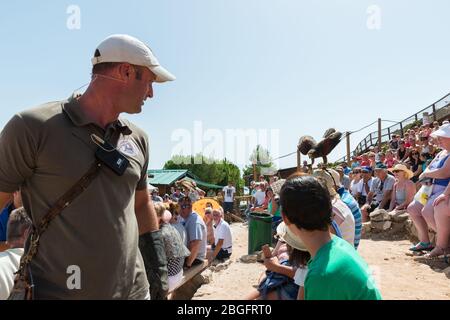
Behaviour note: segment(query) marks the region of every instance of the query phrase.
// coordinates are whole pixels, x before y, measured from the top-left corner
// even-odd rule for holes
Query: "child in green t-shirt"
[[[332,208],[330,195],[327,189],[315,177],[299,175],[287,180],[280,191],[280,203],[282,216],[287,226],[293,234],[301,239],[311,255],[311,259],[308,265],[308,271],[305,281],[305,300],[380,300],[381,296],[370,273],[368,266],[351,245],[339,238],[330,234],[329,229],[332,219]]]

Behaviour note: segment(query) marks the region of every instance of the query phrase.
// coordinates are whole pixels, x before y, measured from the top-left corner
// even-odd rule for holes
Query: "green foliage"
[[[221,160],[217,160],[206,157],[200,154],[193,156],[178,156],[180,155],[173,156],[171,160],[167,161],[164,166],[165,170],[174,169],[187,169],[195,175],[201,180],[208,183],[223,186],[227,185],[229,181],[233,183],[236,189],[238,195],[242,193],[244,184],[243,180],[240,176],[240,171],[238,167],[225,159]]]
[[[262,145],[257,145],[253,151],[249,159],[251,164],[244,167],[243,176],[251,176],[251,180],[253,180],[253,176],[254,172],[253,165],[254,163],[256,166],[256,174],[258,178],[261,174],[261,168],[267,168],[267,169],[271,168],[275,171],[275,166],[270,155],[269,151],[261,146]]]

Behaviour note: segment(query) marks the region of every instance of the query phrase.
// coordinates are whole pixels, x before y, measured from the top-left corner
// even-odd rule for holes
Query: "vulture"
[[[314,164],[314,159],[322,157],[324,164],[327,164],[327,157],[331,152],[339,143],[342,137],[342,133],[337,131],[332,127],[325,132],[322,140],[318,143],[310,136],[302,136],[299,141],[298,146],[298,150],[304,155],[308,155],[312,161],[311,166]]]

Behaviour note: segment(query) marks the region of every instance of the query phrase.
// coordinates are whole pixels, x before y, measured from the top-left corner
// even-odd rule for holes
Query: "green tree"
[[[270,155],[269,151],[260,145],[257,145],[255,149],[252,152],[249,159],[251,163],[244,168],[243,177],[250,176],[250,180],[253,180],[253,174],[254,172],[253,165],[256,165],[256,174],[258,178],[262,171],[276,171],[276,168]]]
[[[206,157],[200,154],[193,156],[183,156],[177,155],[172,157],[172,159],[166,162],[163,169],[184,169],[188,170],[198,177],[201,180],[208,183],[224,186],[231,182],[235,185],[237,193],[241,195],[244,184],[239,168],[234,164],[225,159],[221,160],[217,160]]]

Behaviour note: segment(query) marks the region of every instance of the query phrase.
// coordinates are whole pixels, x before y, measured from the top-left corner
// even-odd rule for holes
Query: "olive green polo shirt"
[[[92,132],[104,138],[119,149],[131,161],[123,176],[119,176],[105,166],[101,167],[100,173],[85,191],[53,221],[41,238],[38,252],[30,265],[35,287],[36,299],[143,299],[149,291],[142,257],[138,249],[138,227],[134,209],[135,191],[147,188],[148,140],[144,132],[128,121],[120,119],[112,123],[104,130],[89,120],[75,99],[66,101],[52,102],[18,114],[11,119],[0,134],[0,191],[9,193],[21,189],[24,207],[37,226],[50,207],[84,175],[95,160],[96,145],[91,140]]]

